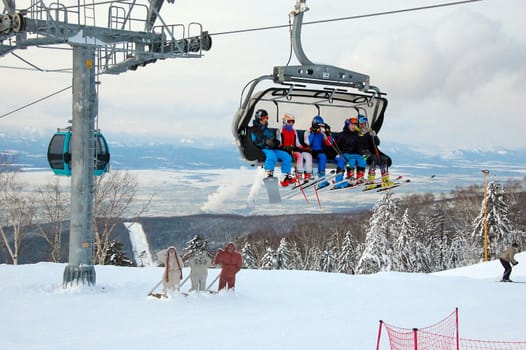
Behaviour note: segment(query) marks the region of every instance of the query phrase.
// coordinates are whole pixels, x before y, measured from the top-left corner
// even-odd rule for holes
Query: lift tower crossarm
[[[28,46],[57,43],[67,43],[76,44],[80,42],[97,46],[126,42],[144,43],[145,44],[160,41],[160,35],[149,32],[136,32],[124,30],[96,27],[74,24],[66,24],[58,22],[54,25],[50,25],[49,21],[36,19],[26,19],[25,26],[25,32],[39,34],[40,37],[23,40],[22,45]]]

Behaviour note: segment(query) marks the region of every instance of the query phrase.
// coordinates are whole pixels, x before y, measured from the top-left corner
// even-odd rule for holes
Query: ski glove
[[[267,139],[265,142],[266,145],[271,148],[277,148],[279,146],[279,142],[275,139]]]

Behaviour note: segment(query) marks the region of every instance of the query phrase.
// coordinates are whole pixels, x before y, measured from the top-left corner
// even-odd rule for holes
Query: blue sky
[[[496,148],[526,148],[523,134],[526,124],[521,103],[526,93],[526,24],[521,17],[526,11],[526,3],[522,0],[485,0],[468,4],[414,12],[304,26],[302,43],[307,55],[312,62],[329,64],[367,74],[371,77],[371,83],[388,93],[389,103],[385,123],[380,135],[383,143],[403,143],[431,149]],[[289,36],[287,28],[228,35],[213,35],[227,31],[288,23],[288,13],[294,8],[295,0],[214,1],[196,0],[178,0],[173,4],[165,4],[160,13],[166,23],[200,22],[213,36],[213,48],[201,59],[168,59],[116,76],[104,75],[101,79],[99,102],[99,126],[103,131],[133,134],[139,137],[166,141],[196,136],[231,138],[231,122],[239,103],[241,90],[248,81],[263,74],[271,74],[273,66],[286,64],[289,56]],[[71,75],[67,73],[51,73],[0,67],[3,82],[10,88],[4,88],[0,115],[71,85]],[[0,130],[36,130],[44,134],[66,125],[71,116],[71,92],[67,91],[30,107],[0,119]],[[307,0],[310,10],[305,15],[305,22],[446,3],[445,1],[399,0],[369,2],[341,0]],[[45,71],[71,67],[71,51],[43,48],[31,48],[14,52]],[[27,68],[27,64],[9,53],[0,59],[0,66]],[[28,1],[17,1],[17,8],[29,7]],[[106,16],[102,13],[99,26],[105,26]]]

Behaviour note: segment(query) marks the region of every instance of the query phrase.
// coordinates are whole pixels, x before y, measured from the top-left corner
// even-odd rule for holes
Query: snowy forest
[[[432,272],[473,264],[482,260],[486,221],[490,260],[496,258],[501,250],[516,241],[522,251],[526,240],[526,206],[525,177],[522,181],[488,182],[485,199],[483,186],[474,185],[438,195],[430,193],[395,196],[389,191],[379,199],[370,211],[337,214],[338,220],[333,219],[336,214],[305,215],[290,225],[247,225],[246,232],[234,238],[237,248],[242,252],[245,267],[259,269],[291,269],[349,273],[353,274],[374,273],[379,271]],[[0,159],[0,248],[6,263],[18,264],[22,246],[34,228],[50,248],[49,261],[63,262],[64,252],[63,234],[66,230],[69,213],[69,192],[54,182],[29,193],[23,190],[27,185],[20,181],[13,160],[5,157]],[[94,191],[94,228],[94,264],[134,264],[122,253],[122,243],[115,241],[114,230],[127,218],[139,218],[149,205],[149,200],[137,200],[137,178],[127,172],[115,171],[96,179]],[[283,218],[268,216],[269,221],[282,222]],[[208,239],[207,232],[199,232]]]
[[[487,231],[489,258],[494,260],[502,250],[514,242],[519,243],[520,251],[526,242],[525,202],[524,183],[511,181],[501,185],[493,181],[487,185],[487,196],[485,201],[483,187],[476,185],[456,189],[448,195],[443,194],[438,197],[430,193],[409,195],[396,200],[391,192],[387,192],[376,203],[369,214],[355,217],[344,227],[335,227],[329,222],[320,222],[319,217],[314,218],[287,235],[279,235],[259,232],[240,239],[237,243],[241,250],[246,267],[260,269],[290,269],[309,270],[355,274],[367,274],[382,271],[417,272],[434,272],[472,264],[483,260],[485,223],[487,223]]]

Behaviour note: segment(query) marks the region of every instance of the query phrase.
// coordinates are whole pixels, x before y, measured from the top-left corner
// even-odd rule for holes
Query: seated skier
[[[312,176],[312,155],[307,151],[308,147],[303,146],[298,138],[297,132],[294,128],[295,119],[293,115],[289,114],[285,114],[283,117],[283,127],[277,133],[277,137],[280,143],[280,147],[291,154],[296,163],[296,177],[297,181],[308,181]]]
[[[313,159],[317,159],[318,165],[318,179],[325,177],[325,173],[327,160],[327,156],[324,151],[324,146],[332,146],[334,141],[331,135],[330,126],[326,124],[321,116],[318,115],[313,118],[310,129],[305,132],[304,137],[304,143],[310,147],[310,152],[312,155]],[[318,184],[318,188],[322,188],[329,185],[328,181],[323,181]]]
[[[251,139],[254,144],[261,149],[265,156],[264,168],[268,177],[273,177],[274,168],[278,160],[281,161],[281,171],[284,176],[280,183],[283,188],[295,182],[291,175],[292,161],[291,155],[287,152],[279,148],[279,142],[276,137],[276,133],[268,128],[268,119],[269,117],[267,111],[263,109],[258,109],[255,114],[252,127],[250,128],[251,132]]]
[[[343,129],[336,139],[336,145],[341,153],[336,156],[337,164],[337,172],[338,174],[335,179],[337,183],[334,187],[335,189],[349,187],[364,182],[364,177],[366,165],[366,162],[361,153],[361,144],[358,129],[358,125],[359,121],[357,117],[352,117],[345,120]],[[347,181],[343,182],[343,171],[346,170],[346,177]],[[354,172],[356,167],[356,178]]]
[[[392,162],[390,157],[381,152],[378,148],[380,141],[374,130],[369,125],[368,118],[362,115],[359,115],[359,131],[361,147],[361,153],[366,157],[366,161],[368,168],[368,173],[367,182],[374,182],[376,178],[376,168],[379,167],[381,174],[381,178],[382,188],[394,185],[389,176],[389,167]],[[375,187],[374,183],[366,186],[366,189]]]

